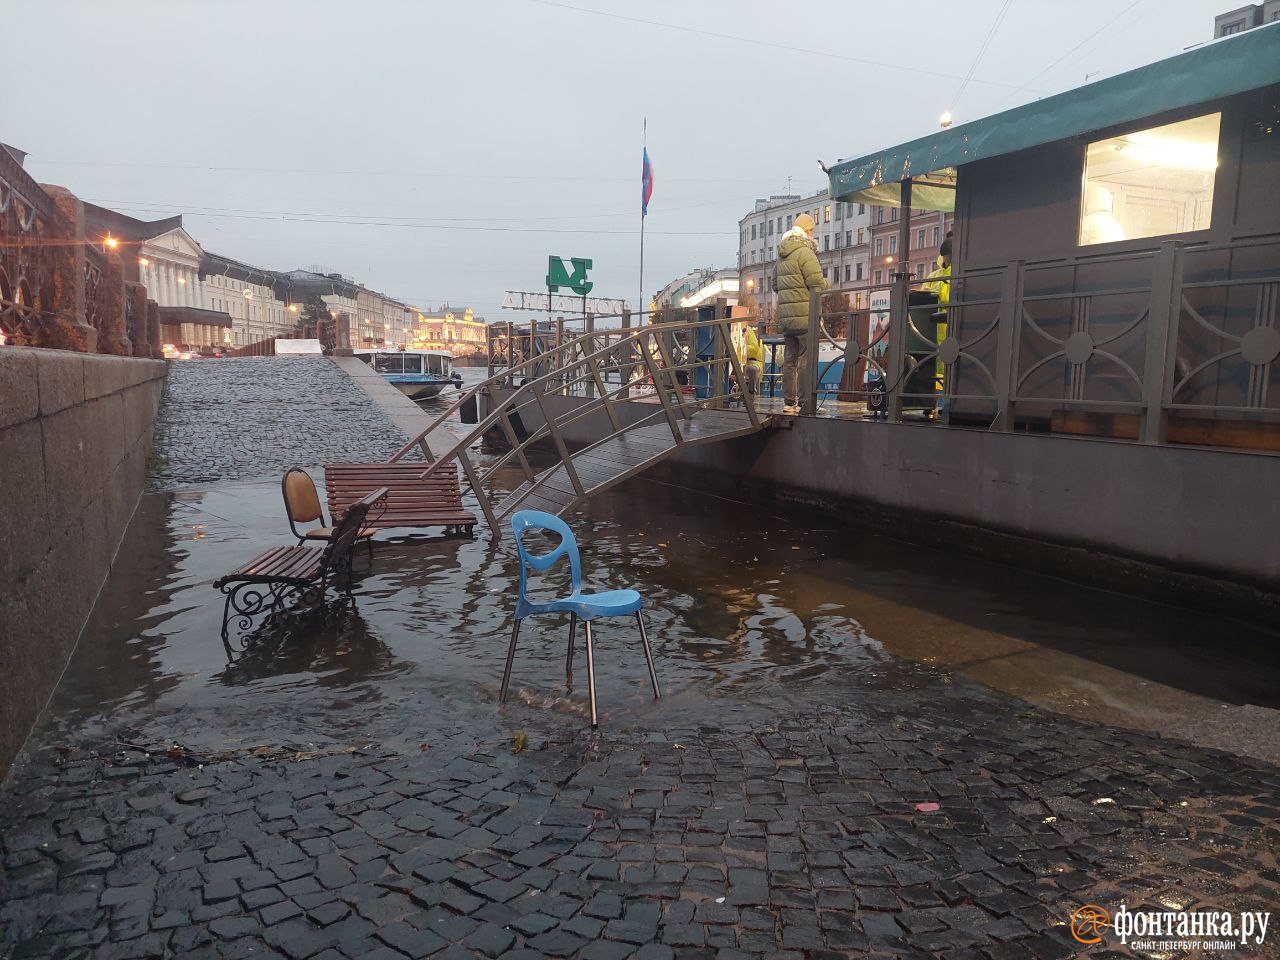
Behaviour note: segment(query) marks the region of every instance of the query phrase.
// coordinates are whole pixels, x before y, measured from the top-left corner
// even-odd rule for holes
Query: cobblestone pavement
[[[581,689],[568,699],[545,691],[563,647],[547,633],[522,653],[519,696],[502,709],[494,696],[515,562],[492,543],[435,539],[384,545],[349,617],[224,658],[216,642],[219,604],[209,580],[281,536],[275,485],[265,480],[145,497],[89,629],[46,717],[0,792],[0,958],[269,957],[309,960],[491,957],[661,960],[814,959],[869,955],[1004,960],[1133,955],[1112,938],[1090,948],[1072,939],[1067,921],[1080,905],[1274,911],[1280,903],[1280,769],[1259,760],[1045,711],[950,672],[892,658],[848,615],[859,614],[883,637],[872,597],[838,597],[836,582],[874,579],[897,606],[895,568],[947,614],[927,629],[984,642],[953,603],[958,586],[932,587],[913,561],[878,546],[873,566],[859,566],[823,533],[778,526],[757,558],[759,533],[723,528],[734,516],[679,490],[637,519],[629,505],[586,517],[595,562],[646,587],[666,697],[651,705],[632,682],[643,666],[601,656],[604,717],[598,733],[585,726]],[[277,473],[306,450],[305,464],[387,455],[400,438],[326,360],[276,361],[226,360],[176,364],[161,431],[162,485]],[[231,395],[244,416],[233,427],[222,406]],[[708,543],[732,554],[713,566]],[[1278,956],[1275,930],[1260,955]],[[1016,606],[1021,632],[1035,619]]]
[[[332,462],[384,460],[406,440],[367,396],[326,357],[281,358],[226,358],[172,363],[155,435],[152,489],[239,478],[279,475],[292,466],[314,466]]]
[[[784,690],[767,706],[726,699],[702,726],[643,722],[590,734],[580,721],[518,704],[501,716],[492,703],[434,702],[427,711],[380,705],[363,732],[399,728],[421,744],[364,743],[348,754],[328,744],[306,753],[263,751],[207,757],[167,755],[157,730],[122,734],[149,752],[105,740],[70,748],[46,741],[0,799],[4,943],[14,956],[365,957],[790,958],[872,954],[999,960],[1062,958],[1084,949],[1063,924],[1082,904],[1268,910],[1280,903],[1280,770],[1226,754],[1032,711],[974,685],[904,666],[878,688],[804,687],[803,704]],[[193,726],[219,721],[195,712],[181,722]],[[528,749],[512,752],[517,732],[528,731]]]

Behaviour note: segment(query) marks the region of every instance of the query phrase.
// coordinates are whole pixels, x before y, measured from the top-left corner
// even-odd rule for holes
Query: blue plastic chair
[[[512,518],[512,528],[520,562],[519,586],[514,625],[501,686],[500,700],[505,703],[518,636],[523,619],[531,614],[568,611],[571,615],[565,681],[572,690],[574,642],[578,619],[583,620],[585,630],[591,725],[598,726],[594,671],[592,619],[634,614],[637,622],[655,698],[660,698],[658,681],[641,611],[643,600],[639,593],[629,589],[590,593],[582,593],[580,558],[575,538],[568,525],[557,516],[538,511],[519,511]],[[572,592],[569,596],[541,603],[531,603],[526,596],[528,569],[543,573],[565,556],[570,560]],[[562,541],[546,554],[536,555],[529,552],[523,538],[529,530],[547,530],[559,535]]]

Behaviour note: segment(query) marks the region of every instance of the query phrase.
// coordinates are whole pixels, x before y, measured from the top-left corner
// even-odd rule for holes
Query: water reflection
[[[731,709],[730,698],[778,697],[820,677],[854,685],[909,684],[921,675],[894,669],[900,658],[967,675],[1000,689],[1085,716],[1165,729],[1230,703],[1280,706],[1280,668],[1274,634],[1238,625],[1226,632],[1217,619],[1085,589],[1000,566],[839,526],[830,516],[759,508],[668,482],[639,478],[595,499],[571,519],[581,545],[586,590],[633,586],[642,593],[665,700],[655,706],[644,693],[644,664],[633,622],[599,623],[598,688],[605,711],[614,718],[653,714],[686,720]],[[519,573],[509,535],[496,543],[484,530],[473,541],[394,530],[380,538],[372,570],[360,576],[354,606],[304,620],[284,633],[256,635],[229,661],[219,639],[221,598],[211,581],[271,546],[289,542],[276,481],[218,483],[205,490],[146,495],[55,701],[58,723],[122,713],[165,713],[206,706],[247,716],[286,712],[316,716],[354,702],[438,704],[443,697],[494,707]],[[564,706],[563,647],[568,617],[534,617],[522,635],[512,689],[526,701]],[[568,590],[568,568],[562,565],[537,588],[553,594]]]
[[[211,678],[226,685],[243,687],[263,680],[305,676],[321,687],[344,688],[355,684],[385,679],[412,668],[408,662],[399,661],[359,613],[354,598],[342,597],[279,623],[263,625],[232,644],[224,644],[228,662],[226,668]]]

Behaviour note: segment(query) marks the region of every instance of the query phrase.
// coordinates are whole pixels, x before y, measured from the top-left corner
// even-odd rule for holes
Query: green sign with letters
[[[555,293],[565,286],[584,298],[591,290],[594,284],[586,279],[587,271],[592,268],[592,259],[571,258],[570,263],[573,269],[571,274],[562,258],[549,255],[548,270],[546,281],[549,292]]]

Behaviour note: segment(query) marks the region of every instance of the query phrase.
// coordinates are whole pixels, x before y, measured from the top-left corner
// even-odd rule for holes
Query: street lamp
[[[249,339],[249,342],[253,342],[251,328],[251,305],[253,297],[253,290],[247,287],[242,290],[246,306],[246,335]]]

